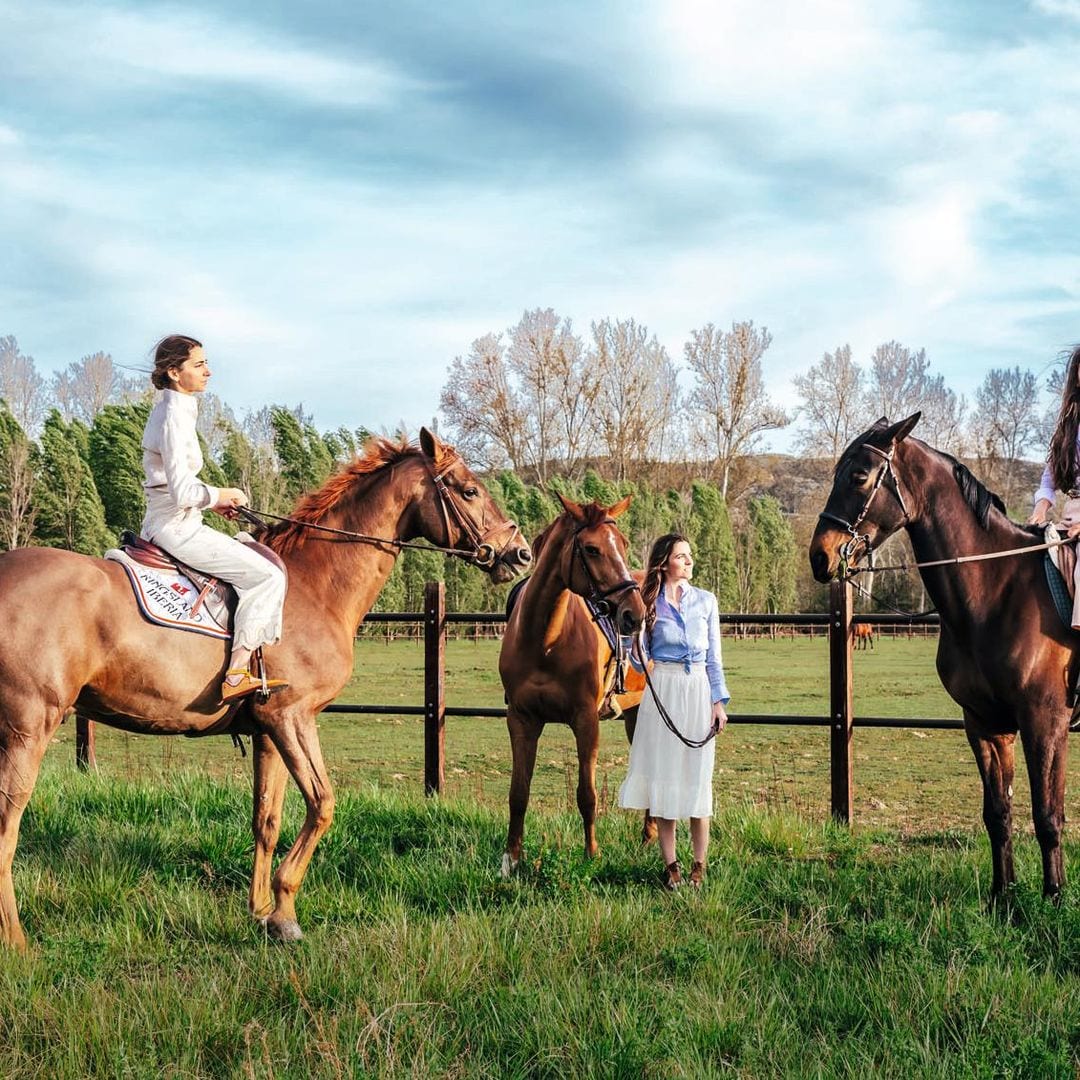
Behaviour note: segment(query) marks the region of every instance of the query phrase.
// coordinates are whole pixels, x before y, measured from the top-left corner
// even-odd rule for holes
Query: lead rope
[[[716,726],[712,725],[708,734],[702,739],[690,739],[683,735],[676,725],[657,694],[650,675],[647,663],[644,658],[644,650],[641,645],[641,632],[634,637],[633,647],[643,668],[647,686],[659,713],[666,727],[673,734],[686,746],[693,749],[701,749],[717,736],[718,730]]]

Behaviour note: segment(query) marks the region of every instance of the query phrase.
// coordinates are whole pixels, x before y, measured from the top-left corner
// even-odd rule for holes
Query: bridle
[[[899,480],[893,465],[895,444],[887,451],[868,443],[863,443],[861,447],[883,459],[872,486],[858,515],[851,521],[826,511],[819,514],[819,519],[839,525],[850,534],[849,539],[842,544],[839,551],[840,560],[846,576],[846,568],[854,562],[858,546],[863,545],[871,570],[874,562],[874,549],[868,533],[859,533],[859,527],[866,517],[877,493],[882,487],[886,480],[890,481],[891,489],[898,501],[906,524],[910,523],[910,516],[901,491]]]
[[[589,586],[589,592],[582,595],[595,620],[610,618],[616,605],[612,603],[616,598],[631,590],[639,590],[639,584],[630,577],[626,578],[607,588],[602,588],[588,564],[581,544],[580,535],[584,528],[610,525],[618,529],[615,520],[609,517],[592,526],[582,523],[575,528],[573,536],[573,547],[572,562],[575,558],[584,570]]]
[[[462,559],[485,571],[492,569],[511,544],[514,534],[520,532],[517,524],[511,521],[482,530],[476,526],[458,503],[457,498],[444,480],[452,467],[463,459],[455,452],[441,472],[436,473],[425,457],[425,465],[435,488],[446,532],[446,546],[406,541],[395,538],[378,537],[245,507],[236,508],[237,514],[250,522],[263,528],[269,527],[263,519],[267,518],[315,531],[334,535],[351,542],[433,551]],[[453,547],[450,519],[451,515],[474,546],[469,549]],[[509,536],[502,548],[497,548],[491,539],[505,530]]]
[[[478,528],[458,503],[457,498],[445,481],[445,477],[452,467],[463,459],[455,452],[451,459],[438,474],[429,465],[429,471],[437,494],[447,537],[447,552],[457,553],[451,546],[451,516],[473,545],[473,553],[466,559],[481,570],[490,570],[509,547],[515,533],[519,533],[519,527],[515,522],[508,520],[499,525],[484,529]],[[507,533],[507,538],[501,549],[495,546],[493,539],[503,532]]]

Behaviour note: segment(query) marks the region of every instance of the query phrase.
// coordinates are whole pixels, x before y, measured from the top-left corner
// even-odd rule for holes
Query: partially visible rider
[[[264,683],[250,672],[251,653],[261,646],[274,644],[280,639],[286,580],[281,570],[242,542],[210,528],[203,521],[203,511],[209,509],[230,519],[249,500],[241,488],[214,488],[198,478],[204,462],[197,435],[198,395],[205,389],[211,374],[202,343],[187,335],[169,335],[156,344],[151,382],[161,393],[150,414],[142,439],[147,508],[140,534],[191,567],[233,584],[238,597],[234,620],[232,653],[221,691],[222,701],[227,703],[260,689]],[[282,680],[269,679],[267,689],[282,690],[288,685]]]

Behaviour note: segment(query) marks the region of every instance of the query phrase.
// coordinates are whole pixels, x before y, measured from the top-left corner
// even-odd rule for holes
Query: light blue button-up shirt
[[[678,609],[668,602],[662,588],[656,603],[656,618],[651,635],[643,635],[647,656],[655,661],[682,663],[688,672],[692,664],[704,662],[710,685],[712,700],[727,703],[730,697],[726,685],[722,662],[718,608],[715,596],[706,590],[684,584],[681,605]]]

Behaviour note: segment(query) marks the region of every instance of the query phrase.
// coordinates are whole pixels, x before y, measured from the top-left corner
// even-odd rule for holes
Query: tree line
[[[925,350],[884,342],[861,364],[843,344],[793,379],[799,404],[790,413],[770,400],[765,370],[772,334],[748,320],[722,330],[711,323],[688,334],[678,366],[647,328],[632,319],[595,321],[584,338],[551,309],[534,309],[507,331],[485,334],[451,362],[440,400],[444,433],[483,475],[502,506],[532,537],[557,514],[556,493],[609,503],[631,492],[636,497],[624,521],[635,565],[642,565],[654,536],[673,529],[689,535],[697,557],[696,581],[717,593],[722,609],[744,611],[816,610],[825,596],[803,571],[804,551],[836,460],[850,439],[879,415],[897,417],[922,409],[919,437],[968,460],[977,473],[1015,506],[1029,499],[1033,467],[1021,459],[1034,449],[1043,455],[1060,388],[1060,368],[1047,381],[1048,405],[1035,374],[1018,368],[990,370],[970,404],[932,371]],[[40,544],[100,555],[124,528],[138,529],[143,513],[141,434],[153,399],[148,377],[125,374],[104,351],[85,356],[47,380],[11,336],[0,339],[0,548]],[[263,510],[281,514],[362,448],[368,429],[319,431],[302,407],[269,406],[239,417],[213,393],[205,393],[198,421],[208,483],[238,483]],[[480,575],[434,553],[411,551],[401,557],[379,603],[381,610],[417,610],[426,579],[444,579],[451,610],[495,610],[503,596]],[[885,605],[918,601],[918,582],[910,578],[880,583],[875,591]],[[769,454],[763,446],[766,433],[794,423],[797,456]],[[233,527],[210,514],[207,520],[226,531]]]

